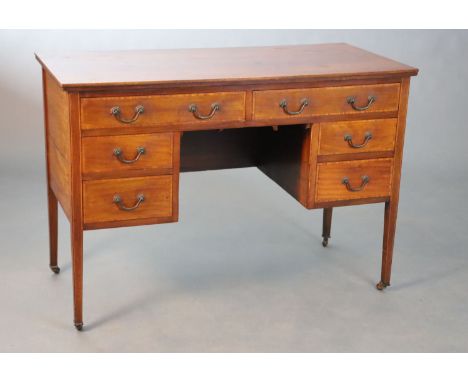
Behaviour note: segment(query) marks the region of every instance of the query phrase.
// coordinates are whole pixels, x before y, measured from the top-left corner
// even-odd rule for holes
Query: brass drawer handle
[[[135,112],[132,118],[130,119],[126,119],[121,116],[121,110],[119,106],[115,106],[111,108],[110,113],[120,122],[128,124],[135,122],[144,111],[144,107],[141,105],[137,105],[135,108]]]
[[[368,143],[373,137],[371,133],[370,132],[366,132],[364,136],[364,139],[362,143],[360,144],[354,144],[352,141],[352,137],[350,134],[346,134],[344,137],[344,141],[346,141],[351,148],[356,148],[356,149],[365,147]]]
[[[365,175],[361,177],[362,181],[360,186],[356,188],[353,188],[350,184],[349,178],[345,177],[342,180],[342,184],[344,184],[345,185],[347,190],[351,192],[355,192],[362,191],[368,183],[369,183],[370,179],[367,175]]]
[[[146,152],[145,148],[143,147],[137,147],[136,152],[137,150],[137,154],[134,159],[125,159],[123,155],[123,150],[119,147],[113,149],[113,155],[121,162],[127,164],[131,164],[136,162],[140,159],[141,155],[145,154]]]
[[[193,104],[189,105],[189,111],[193,114],[195,118],[202,120],[206,120],[210,119],[214,116],[216,112],[220,110],[220,106],[219,103],[213,103],[211,106],[211,112],[207,115],[203,115],[198,112],[198,108],[196,104]]]
[[[113,198],[113,202],[118,206],[120,210],[127,211],[131,211],[137,209],[140,205],[145,199],[144,195],[142,194],[138,194],[136,203],[131,207],[128,207],[124,205],[121,197],[119,194],[115,194]]]
[[[291,115],[297,115],[301,114],[304,110],[309,104],[309,100],[305,98],[300,101],[301,103],[301,105],[298,111],[289,111],[288,108],[288,104],[286,99],[281,100],[280,104],[279,105],[283,110],[286,114]]]
[[[370,108],[371,105],[376,101],[377,97],[372,95],[368,97],[368,101],[367,105],[361,107],[356,105],[356,97],[352,96],[348,97],[347,99],[347,103],[350,104],[353,109],[357,111],[364,111]]]

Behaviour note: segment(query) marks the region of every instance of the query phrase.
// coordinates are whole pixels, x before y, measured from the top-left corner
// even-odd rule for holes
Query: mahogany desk
[[[323,208],[323,246],[328,245],[333,207],[385,202],[381,279],[377,286],[380,291],[389,285],[397,215],[402,157],[410,79],[419,70],[345,44],[317,45],[241,48],[100,52],[35,56],[42,66],[45,122],[50,246],[50,268],[57,274],[60,270],[57,264],[57,208],[59,202],[70,222],[71,230],[75,328],[82,330],[83,230],[173,222],[178,220],[179,171],[191,171],[256,166],[308,209]]]

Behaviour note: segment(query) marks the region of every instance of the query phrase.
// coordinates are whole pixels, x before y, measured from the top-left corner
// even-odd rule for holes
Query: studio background
[[[0,212],[0,351],[419,351],[468,351],[468,300],[465,289],[468,272],[468,210],[465,197],[468,191],[467,163],[468,113],[466,91],[468,84],[468,32],[464,31],[318,30],[40,31],[4,31],[0,31]],[[308,211],[255,168],[180,174],[180,223],[85,232],[84,254],[84,333],[76,333],[72,323],[72,304],[69,226],[62,212],[59,216],[59,277],[48,270],[48,241],[41,71],[33,52],[94,50],[219,47],[346,42],[421,69],[411,82],[397,229],[391,287],[381,294],[373,287],[379,278],[384,204],[335,208],[329,249],[321,246],[321,210]]]

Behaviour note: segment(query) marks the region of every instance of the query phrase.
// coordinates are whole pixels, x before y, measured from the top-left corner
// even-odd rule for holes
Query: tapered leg
[[[72,257],[73,279],[74,312],[74,323],[77,330],[81,330],[83,326],[82,311],[83,282],[83,231],[81,225],[71,222],[71,235]]]
[[[58,257],[57,253],[58,249],[58,243],[57,239],[58,235],[58,203],[55,195],[49,186],[48,188],[48,209],[49,231],[49,246],[50,256],[49,265],[51,270],[56,274],[60,273],[60,269],[58,266]]]
[[[397,201],[390,201],[385,203],[384,231],[383,240],[382,258],[381,281],[376,285],[377,289],[382,290],[390,285],[391,272],[393,253],[395,233],[396,231],[396,225],[398,205]]]
[[[406,122],[406,118],[410,80],[409,78],[404,78],[401,83],[401,87],[398,114],[397,130],[395,142],[394,165],[392,177],[392,188],[389,202],[385,203],[384,233],[383,238],[382,259],[381,280],[377,285],[377,289],[382,290],[390,285],[391,272],[396,225],[399,197],[401,170]]]
[[[332,215],[333,208],[329,207],[331,208],[324,208],[323,211],[323,224],[322,235],[323,239],[322,244],[325,248],[328,244],[328,239],[330,238]]]

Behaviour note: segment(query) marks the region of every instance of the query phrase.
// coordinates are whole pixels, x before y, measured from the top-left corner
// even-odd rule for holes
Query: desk
[[[70,221],[75,327],[82,330],[83,232],[92,229],[174,222],[178,220],[179,172],[255,166],[285,190],[307,209],[323,209],[323,246],[328,246],[333,207],[381,202],[385,204],[381,278],[377,286],[380,291],[389,286],[397,215],[403,147],[410,80],[419,70],[346,44],[318,45],[208,49],[128,51],[72,53],[59,55],[35,55],[42,66],[45,123],[50,249],[50,268],[58,275],[57,250],[57,212],[59,203]],[[219,202],[230,203],[221,194]]]

